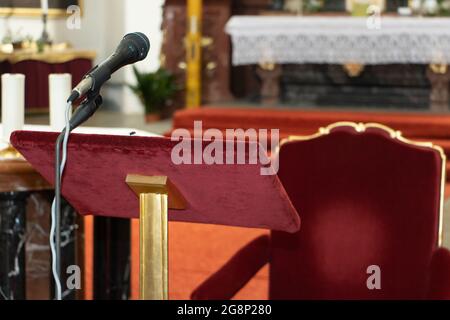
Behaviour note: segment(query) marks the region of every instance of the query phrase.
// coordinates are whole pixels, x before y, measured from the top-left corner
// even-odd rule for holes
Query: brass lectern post
[[[167,300],[168,286],[167,272],[168,267],[167,254],[167,227],[168,203],[167,194],[149,193],[142,193],[140,196],[140,275],[140,298],[144,300]]]
[[[185,209],[185,200],[168,178],[164,176],[153,176],[127,175],[126,182],[130,188],[139,196],[140,210],[140,269],[139,274],[140,290],[140,299],[145,300],[164,300],[168,299],[168,209]]]

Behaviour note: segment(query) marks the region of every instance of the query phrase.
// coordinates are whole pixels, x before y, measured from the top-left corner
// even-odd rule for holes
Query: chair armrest
[[[430,284],[428,296],[429,299],[440,300],[450,300],[450,251],[445,248],[438,248],[434,253],[432,258],[430,272],[431,270],[430,279]]]
[[[268,235],[264,235],[255,239],[242,248],[221,268],[201,284],[191,295],[191,299],[196,300],[229,300],[269,261],[269,243],[270,239]]]

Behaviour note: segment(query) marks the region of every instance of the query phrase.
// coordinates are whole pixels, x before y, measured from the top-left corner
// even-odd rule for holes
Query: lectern
[[[68,149],[68,159],[63,179],[62,194],[80,214],[140,219],[140,298],[145,299],[168,299],[167,256],[167,220],[269,229],[288,232],[296,232],[300,226],[300,219],[277,175],[261,175],[261,165],[247,160],[244,164],[205,164],[204,160],[195,164],[175,164],[172,158],[173,149],[180,143],[167,138],[127,136],[73,134],[70,138]],[[57,133],[18,131],[11,136],[11,143],[36,169],[44,178],[53,184],[54,174],[54,149]],[[251,142],[235,142],[244,144],[245,159],[249,159]],[[202,151],[207,148],[210,142],[196,140]],[[224,146],[222,155],[217,149],[214,158],[226,157]],[[187,158],[194,159],[194,153],[200,151],[192,148]],[[195,140],[187,140],[183,142],[195,145]],[[268,157],[260,152],[259,157]],[[267,163],[266,158],[259,162]]]

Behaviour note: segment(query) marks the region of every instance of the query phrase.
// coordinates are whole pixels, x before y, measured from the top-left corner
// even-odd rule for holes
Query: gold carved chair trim
[[[330,134],[334,129],[342,127],[351,127],[357,132],[361,133],[366,131],[368,129],[374,128],[379,129],[389,134],[392,139],[397,140],[407,145],[411,145],[424,148],[429,148],[437,151],[441,159],[440,195],[439,212],[438,241],[438,246],[443,246],[443,242],[444,196],[446,177],[446,156],[442,147],[432,144],[434,143],[428,142],[416,141],[405,138],[400,131],[396,130],[382,124],[376,123],[359,123],[347,121],[340,122],[337,122],[324,127],[319,128],[318,132],[311,135],[301,136],[290,136],[282,140],[277,148],[276,153],[278,155],[283,145],[284,145],[290,142],[299,141],[306,141],[315,139]]]

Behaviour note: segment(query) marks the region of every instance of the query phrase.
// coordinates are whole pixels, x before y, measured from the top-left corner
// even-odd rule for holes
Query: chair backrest
[[[301,230],[294,234],[272,231],[270,274],[270,299],[376,299],[423,298],[426,294],[428,269],[432,253],[439,243],[442,220],[443,187],[445,179],[445,156],[440,148],[426,143],[414,143],[402,138],[400,133],[378,124],[336,123],[310,137],[293,137],[282,143],[279,151],[280,163],[279,176],[294,205],[302,218]],[[382,289],[372,288],[380,284]]]

